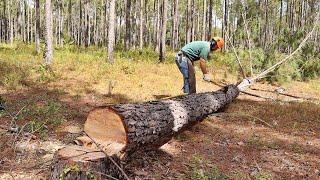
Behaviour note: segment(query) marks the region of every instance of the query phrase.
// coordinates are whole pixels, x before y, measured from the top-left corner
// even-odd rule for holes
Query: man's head
[[[210,42],[210,47],[211,51],[214,51],[220,49],[224,46],[224,39],[220,37],[213,37],[211,41]]]

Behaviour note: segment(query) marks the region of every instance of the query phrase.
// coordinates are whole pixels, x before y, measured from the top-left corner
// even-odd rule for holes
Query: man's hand
[[[204,74],[203,76],[203,80],[209,82],[213,81],[212,80],[209,74]]]

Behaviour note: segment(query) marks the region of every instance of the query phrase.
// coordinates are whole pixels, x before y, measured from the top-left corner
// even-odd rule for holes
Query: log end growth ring
[[[101,145],[106,153],[111,156],[111,155],[116,154],[122,151],[125,147],[127,143],[127,134],[122,120],[120,116],[110,108],[99,108],[92,111],[89,115],[86,122],[85,121],[84,129],[86,133],[100,145]]]

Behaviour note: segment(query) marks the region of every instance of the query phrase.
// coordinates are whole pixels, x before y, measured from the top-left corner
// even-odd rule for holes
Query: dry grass
[[[29,82],[24,84],[31,85],[44,85],[40,83],[45,83],[45,86],[50,89],[62,89],[71,95],[83,96],[91,92],[98,94],[108,94],[110,90],[109,86],[112,85],[112,93],[126,95],[131,101],[143,101],[155,99],[155,95],[175,96],[182,93],[182,76],[173,61],[173,52],[169,53],[168,61],[162,64],[157,62],[157,57],[154,53],[150,55],[146,53],[134,58],[129,55],[124,55],[120,51],[116,55],[116,63],[113,65],[108,64],[105,59],[105,54],[103,49],[90,49],[85,51],[79,52],[72,50],[55,50],[55,57],[53,67],[54,75],[47,72],[41,66],[41,56],[32,55],[32,46],[21,47],[13,46],[1,46],[0,61],[13,68],[18,64],[24,68],[28,74],[21,78],[22,74],[11,72],[3,72],[8,77],[21,77],[18,79]],[[214,85],[206,83],[202,81],[202,74],[199,68],[196,70],[198,91],[211,91],[218,88]],[[222,69],[211,68],[212,76],[218,79],[222,79],[227,73]],[[11,87],[4,85],[8,89],[23,89],[23,85],[17,83],[10,83],[17,86]],[[229,81],[235,82],[234,76],[227,76]]]

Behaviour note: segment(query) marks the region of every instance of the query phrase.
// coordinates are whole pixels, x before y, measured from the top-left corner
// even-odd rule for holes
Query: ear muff
[[[217,48],[221,49],[224,45],[224,39],[220,37],[215,37],[213,38],[216,42]]]
[[[213,51],[217,44],[217,41],[215,39],[211,39],[210,44],[210,50]]]

